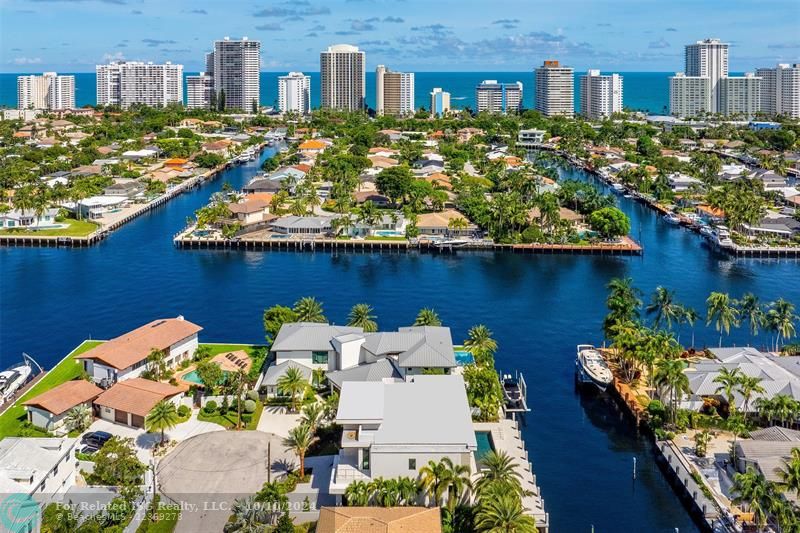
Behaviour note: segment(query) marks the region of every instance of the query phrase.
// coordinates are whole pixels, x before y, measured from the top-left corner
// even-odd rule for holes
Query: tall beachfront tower
[[[441,88],[434,88],[430,94],[430,107],[431,115],[435,117],[440,117],[445,116],[450,113],[451,109],[450,98],[450,93],[445,91]]]
[[[377,115],[406,116],[413,113],[415,109],[414,102],[415,82],[414,73],[402,72],[396,72],[389,70],[383,65],[379,65],[376,69],[376,101],[375,110]]]
[[[728,57],[729,45],[715,38],[702,40],[685,46],[685,73],[687,77],[709,77],[710,101],[710,107],[713,112],[721,112],[721,93],[722,87],[719,80],[728,76]]]
[[[125,109],[134,104],[140,104],[156,107],[163,107],[173,103],[183,104],[183,65],[168,62],[161,64],[138,62],[113,62],[108,64],[96,66],[96,89],[98,105],[117,105]]]
[[[344,44],[330,46],[326,51],[320,52],[321,100],[321,108],[349,111],[363,110],[365,106],[365,53],[355,46]]]
[[[580,77],[580,111],[583,116],[590,119],[598,119],[610,117],[613,113],[623,112],[623,78],[619,74],[601,75],[600,70],[590,70]]]
[[[223,40],[214,41],[214,51],[206,56],[206,73],[213,76],[213,83],[216,102],[218,106],[224,101],[224,109],[240,109],[246,112],[257,111],[260,104],[260,77],[261,45],[260,41],[251,40],[246,37],[236,40],[226,36]]]
[[[202,72],[197,75],[186,75],[186,87],[187,93],[186,104],[187,108],[193,109],[198,108],[207,109],[211,107],[213,97],[212,94],[214,90],[214,80],[213,76],[207,72]]]
[[[476,108],[477,112],[501,113],[515,113],[519,112],[522,106],[523,90],[523,84],[519,81],[512,83],[500,83],[496,80],[485,80],[476,86]]]
[[[784,115],[795,119],[800,118],[800,63],[793,64],[779,64],[773,68],[758,68],[755,75],[761,78],[761,111],[769,115]]]
[[[547,116],[561,115],[570,117],[574,115],[574,72],[571,67],[561,66],[558,60],[546,60],[542,66],[535,69],[535,109]]]
[[[305,75],[301,72],[291,72],[287,75],[278,77],[278,109],[283,113],[291,112],[301,114],[307,114],[311,111],[310,90],[310,76]]]
[[[68,75],[59,75],[54,72],[45,72],[41,76],[33,75],[18,76],[17,81],[18,109],[43,109],[52,110],[71,109],[75,107],[75,83],[74,76]]]

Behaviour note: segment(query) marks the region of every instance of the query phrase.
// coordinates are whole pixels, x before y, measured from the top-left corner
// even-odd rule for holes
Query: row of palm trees
[[[535,521],[522,504],[522,497],[527,494],[522,485],[517,463],[504,452],[490,451],[480,461],[481,470],[477,476],[473,476],[468,466],[456,464],[449,458],[443,458],[440,462],[430,461],[420,469],[418,478],[404,477],[393,479],[377,478],[369,482],[353,481],[345,491],[346,504],[352,506],[380,506],[387,507],[416,505],[423,504],[442,507],[443,530],[453,532],[503,532],[532,533],[536,531]]]

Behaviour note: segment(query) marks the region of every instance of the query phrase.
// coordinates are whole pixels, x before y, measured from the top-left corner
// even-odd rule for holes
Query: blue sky
[[[731,44],[731,71],[744,71],[781,62],[800,62],[800,0],[288,0],[255,1],[239,0],[0,0],[0,72],[38,72],[42,71],[93,72],[95,64],[114,59],[181,62],[187,71],[202,70],[203,55],[215,38],[245,36],[262,41],[262,71],[317,70],[319,51],[334,43],[356,44],[366,51],[368,70],[381,63],[397,70],[438,71],[528,71],[546,59],[557,59],[577,69],[595,68],[623,71],[674,71],[683,69],[683,45],[707,37],[718,37]]]

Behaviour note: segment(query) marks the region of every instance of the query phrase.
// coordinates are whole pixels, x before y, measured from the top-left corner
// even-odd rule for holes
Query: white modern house
[[[193,357],[198,345],[198,334],[203,328],[186,320],[181,315],[176,318],[159,319],[99,345],[75,357],[83,362],[85,370],[94,381],[106,387],[118,381],[139,377],[146,368],[148,355],[154,350],[162,350],[166,353],[165,364],[169,368]]]
[[[426,375],[409,377],[408,381],[345,382],[342,389],[335,422],[343,427],[341,450],[334,459],[328,492],[337,496],[337,505],[348,485],[355,481],[369,481],[377,477],[394,478],[401,476],[417,477],[420,469],[430,461],[438,462],[447,456],[456,465],[468,466],[472,472],[476,471],[475,456],[477,445],[463,378],[457,375]]]
[[[9,505],[4,510],[2,522],[3,531],[23,532],[40,531],[39,511],[31,507],[44,507],[50,503],[62,500],[66,492],[75,485],[77,464],[74,453],[77,439],[71,438],[31,438],[7,437],[0,441],[0,489],[10,504],[13,498],[16,505]],[[31,522],[31,516],[37,519]]]
[[[13,209],[4,213],[0,213],[0,228],[6,229],[23,228],[34,229],[53,226],[56,222],[56,218],[58,214],[58,209],[53,208],[49,208],[39,215],[33,210],[23,210]]]

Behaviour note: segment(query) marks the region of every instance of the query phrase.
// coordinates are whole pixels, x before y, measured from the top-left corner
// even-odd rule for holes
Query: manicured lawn
[[[160,502],[160,498],[157,494],[157,510],[154,510],[152,505],[148,508],[146,518],[137,529],[136,533],[169,533],[173,532],[181,515],[180,509],[173,505],[170,505]]]
[[[104,341],[85,341],[71,352],[69,356],[52,369],[38,382],[29,390],[11,407],[0,416],[0,439],[9,436],[18,436],[21,426],[26,420],[26,412],[21,403],[67,381],[77,378],[81,375],[83,368],[79,361],[75,361],[75,357],[102,343]]]
[[[66,228],[54,229],[47,229],[32,231],[28,231],[24,229],[6,230],[0,230],[0,234],[7,235],[45,236],[62,236],[83,237],[87,236],[99,228],[98,224],[85,220],[78,220],[69,218],[62,221],[61,223],[67,223],[70,225]]]
[[[211,415],[206,414],[201,408],[196,419],[202,421],[215,423],[224,427],[227,429],[235,428],[237,419],[236,411],[228,411],[225,415],[221,415],[217,412]],[[263,405],[260,401],[256,403],[256,409],[252,416],[251,422],[242,425],[244,430],[254,430],[257,428],[263,409]]]

